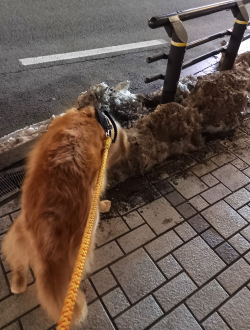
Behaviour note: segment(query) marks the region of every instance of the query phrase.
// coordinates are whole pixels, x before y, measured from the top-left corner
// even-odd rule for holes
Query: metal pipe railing
[[[250,3],[250,0],[240,1],[228,0],[230,1],[226,1],[192,9],[153,17],[149,21],[149,27],[154,28],[164,27],[169,36],[172,38],[169,54],[162,53],[152,56],[147,59],[148,63],[163,59],[168,59],[168,63],[164,80],[161,103],[166,103],[174,101],[178,83],[182,69],[223,51],[225,51],[225,56],[221,68],[222,71],[232,69],[236,57],[248,23],[249,17],[245,7],[243,3]],[[219,12],[230,8],[236,20],[233,29],[220,32],[187,44],[188,36],[182,22],[183,21]],[[226,35],[231,35],[228,46],[227,48],[222,48],[218,49],[185,63],[182,65],[185,53],[187,49],[190,49]],[[162,79],[163,75],[159,74],[145,80],[145,82],[150,82],[158,79]]]
[[[225,1],[205,6],[194,8],[188,10],[173,12],[175,13],[166,14],[155,16],[150,19],[148,23],[149,27],[153,29],[166,26],[166,25],[170,23],[169,19],[174,16],[178,15],[181,21],[185,21],[187,20],[209,15],[218,12],[231,9],[237,9],[237,2],[234,0],[228,0],[230,1]],[[245,4],[250,3],[250,0],[242,0],[243,4]]]
[[[232,31],[232,29],[228,29],[228,30],[223,31],[195,41],[188,43],[186,48],[187,50],[203,44],[205,43],[216,39],[221,38],[227,35],[231,35]],[[163,52],[160,53],[149,57],[146,60],[147,63],[152,63],[161,59],[168,59],[168,55]]]

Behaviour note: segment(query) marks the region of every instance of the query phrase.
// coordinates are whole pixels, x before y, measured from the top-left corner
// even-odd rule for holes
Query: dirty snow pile
[[[197,83],[191,92],[182,93],[183,101],[179,104],[175,102],[163,105],[158,105],[154,112],[138,120],[133,127],[127,130],[130,147],[128,157],[112,168],[109,172],[109,184],[112,186],[130,177],[142,174],[148,171],[155,165],[161,162],[171,155],[186,153],[202,147],[204,143],[202,134],[206,132],[214,133],[218,132],[231,130],[240,125],[248,112],[249,108],[250,84],[250,72],[248,63],[244,61],[235,65],[234,69],[229,71],[216,73],[205,76],[198,77]]]
[[[51,119],[41,122],[37,124],[31,125],[7,135],[0,138],[0,154],[1,154],[11,149],[27,142],[36,138],[40,136],[48,130],[49,124],[51,123],[52,117]]]

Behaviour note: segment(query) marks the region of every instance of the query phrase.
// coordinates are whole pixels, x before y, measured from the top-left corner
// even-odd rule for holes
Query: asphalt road
[[[127,79],[132,80],[132,89],[138,91],[145,86],[143,82],[145,76],[165,71],[166,62],[162,61],[150,65],[145,62],[146,56],[157,51],[143,52],[139,51],[129,54],[109,55],[101,59],[92,59],[69,64],[52,65],[44,68],[31,67],[25,68],[20,65],[19,59],[31,57],[78,51],[158,39],[164,39],[170,41],[164,29],[151,30],[147,24],[148,18],[157,14],[171,12],[208,4],[216,1],[210,0],[170,0],[128,0],[124,1],[100,0],[85,1],[75,0],[68,1],[64,0],[57,1],[45,0],[41,1],[27,0],[0,0],[0,74],[1,78],[0,89],[0,137],[26,125],[46,119],[54,113],[60,113],[73,104],[79,93],[92,85],[105,80],[112,85]],[[227,11],[186,22],[184,24],[187,29],[190,41],[230,28],[235,21],[231,12]],[[220,40],[215,41],[188,51],[186,55],[186,60],[195,57],[220,46]],[[250,13],[250,4],[247,8]]]

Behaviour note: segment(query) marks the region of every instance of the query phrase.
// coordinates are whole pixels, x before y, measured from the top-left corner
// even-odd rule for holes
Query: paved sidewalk
[[[225,140],[209,142],[203,150],[165,162],[146,175],[141,177],[129,180],[108,191],[107,196],[112,202],[112,210],[102,216],[97,236],[97,246],[93,275],[82,285],[86,292],[89,306],[89,315],[85,324],[74,329],[109,330],[113,329],[124,330],[152,329],[157,330],[182,330],[189,329],[222,330],[226,329],[245,330],[250,329],[250,154],[250,120],[247,120],[242,128],[237,130],[234,136]],[[29,285],[27,291],[20,295],[11,295],[9,283],[11,273],[6,263],[2,259],[0,273],[0,330],[40,330],[55,329],[55,325],[46,319],[37,301],[33,274],[29,273]],[[0,241],[18,214],[20,207],[19,197],[0,207]]]

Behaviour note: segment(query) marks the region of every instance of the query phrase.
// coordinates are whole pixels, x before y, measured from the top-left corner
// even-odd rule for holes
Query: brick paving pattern
[[[111,212],[102,215],[97,234],[97,243],[93,272],[89,278],[80,285],[86,293],[90,312],[85,323],[72,328],[76,330],[84,329],[99,330],[144,330],[148,329],[159,330],[164,329],[179,330],[190,329],[221,330],[225,329],[244,330],[250,329],[250,141],[248,133],[250,125],[249,119],[241,129],[237,129],[236,134],[231,138],[209,142],[203,150],[194,152],[187,156],[182,156],[166,161],[144,176],[127,181],[108,191],[106,197],[112,201]],[[10,288],[11,271],[2,257],[0,263],[0,330],[54,330],[56,325],[46,318],[37,300],[33,272],[29,272],[29,284],[26,292],[19,295],[11,295]],[[20,206],[20,195],[0,205],[0,243],[11,224],[19,214]]]

